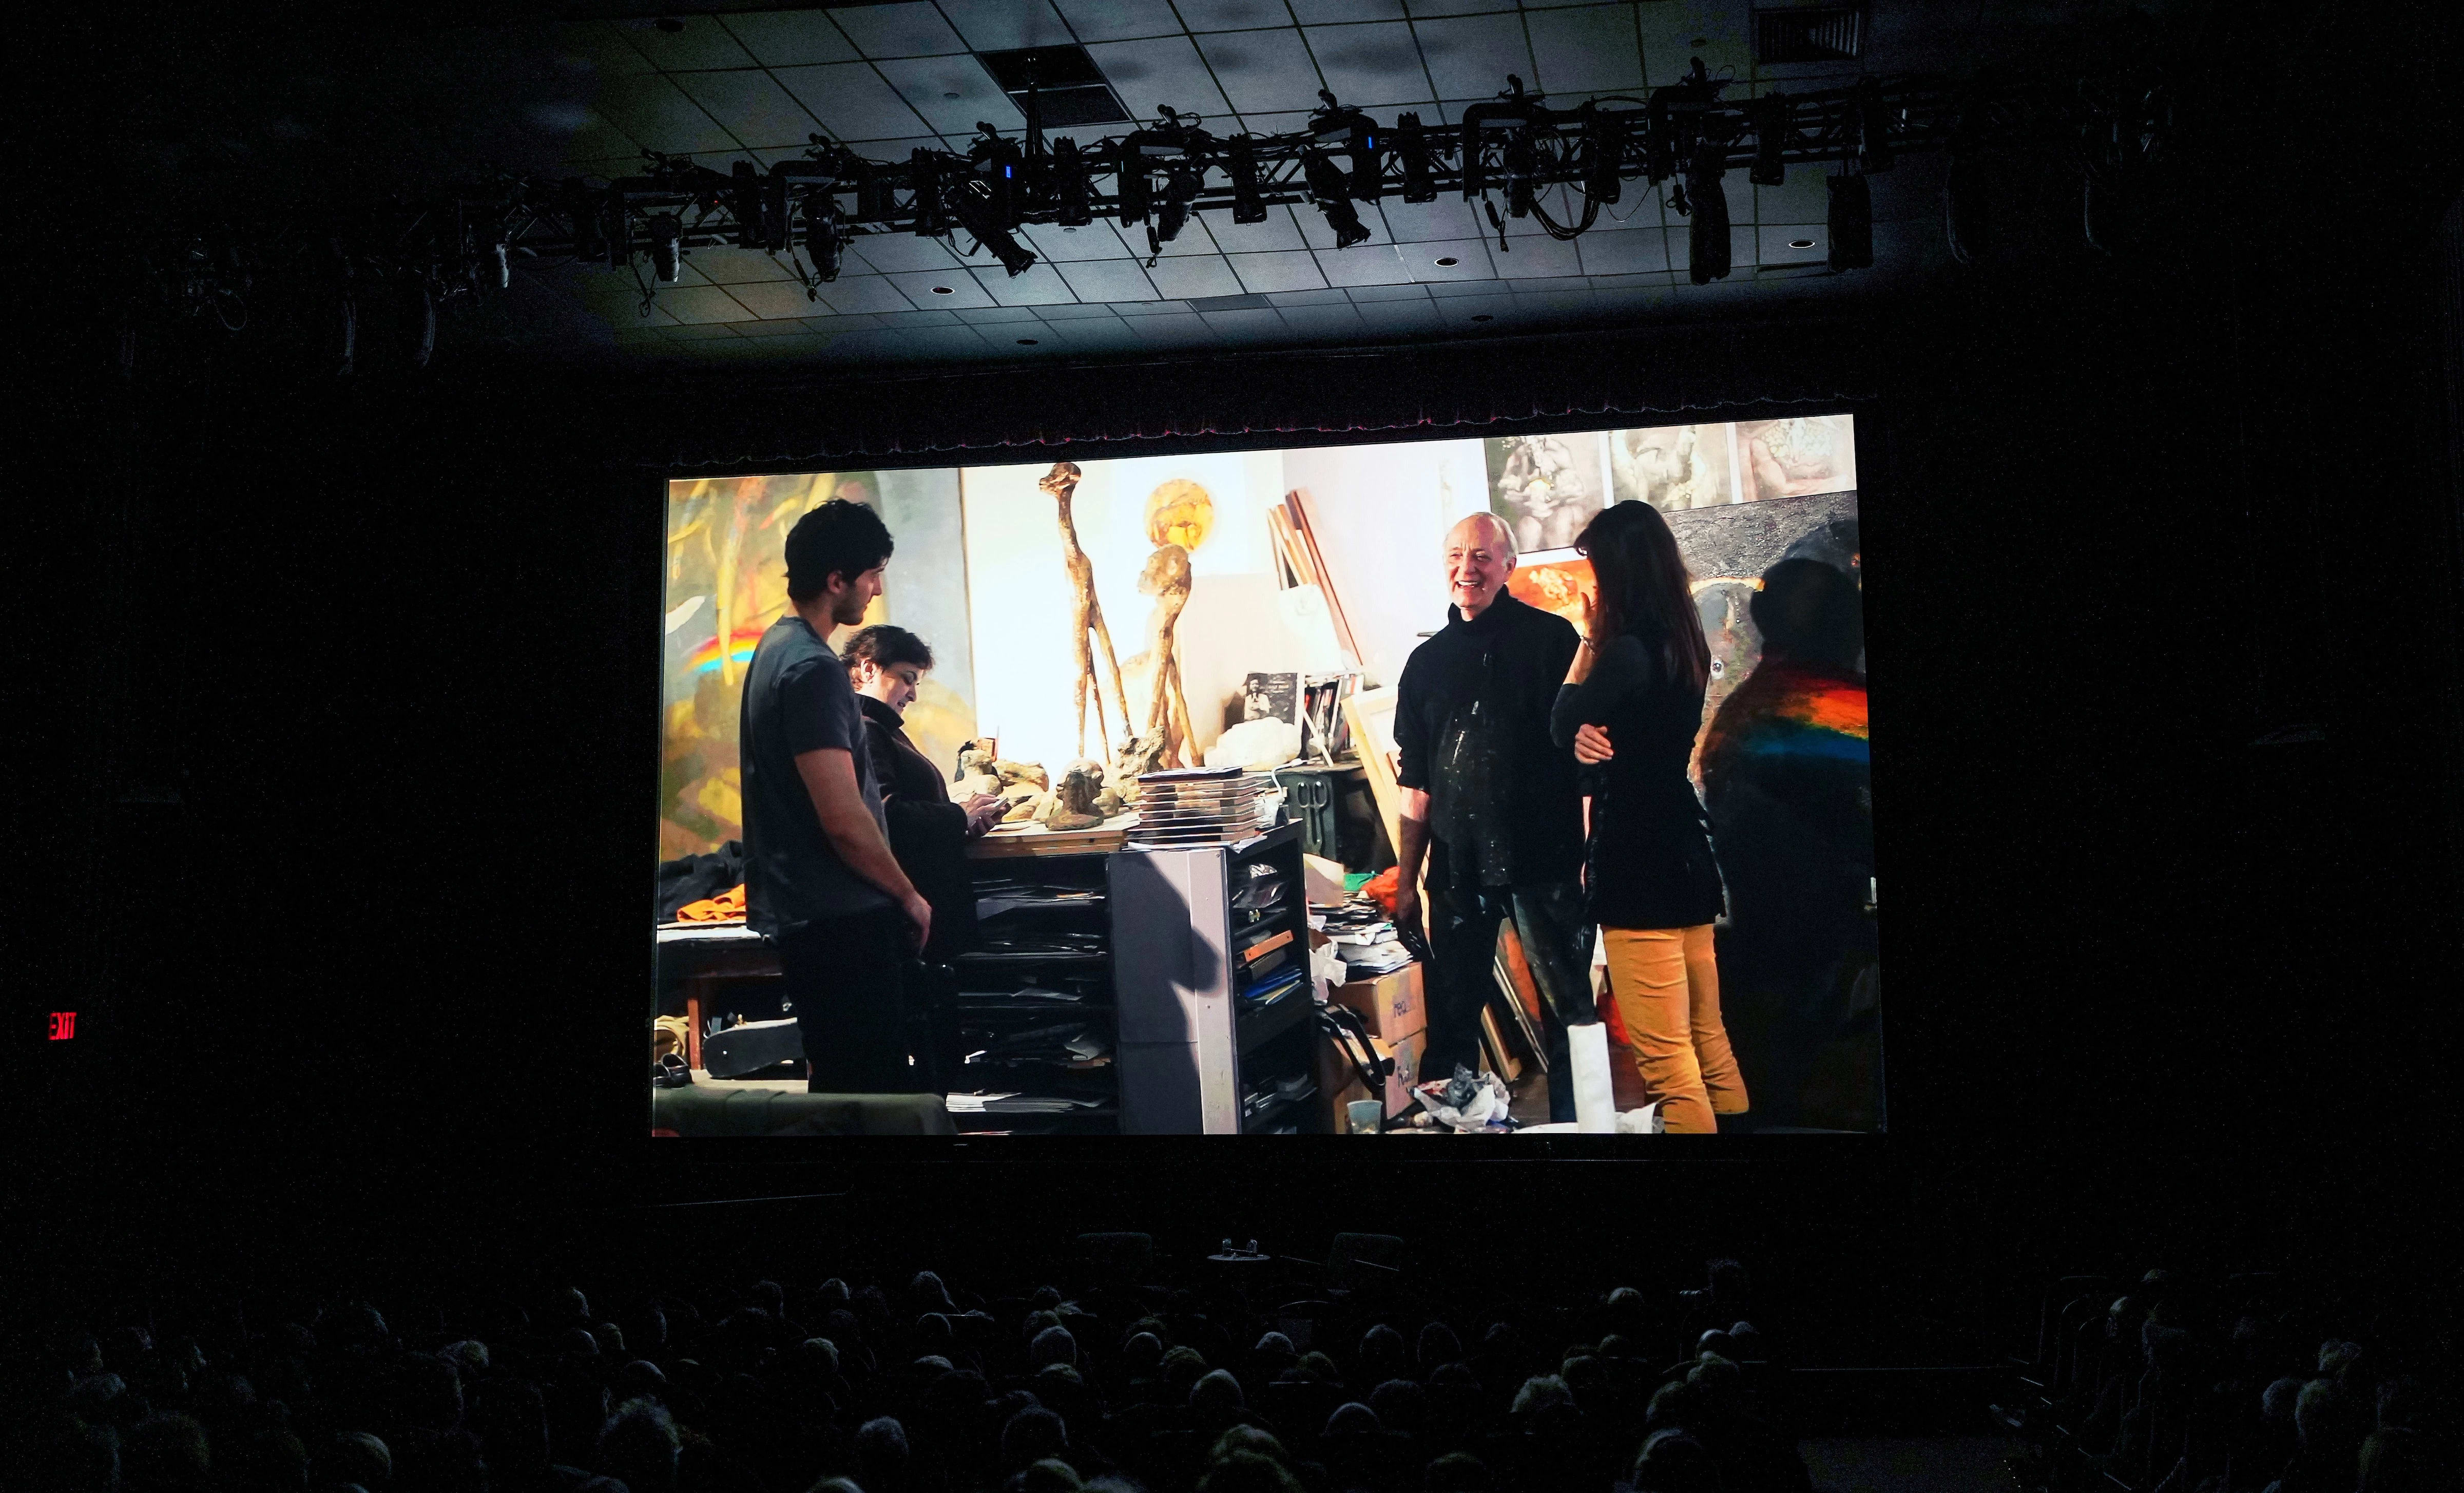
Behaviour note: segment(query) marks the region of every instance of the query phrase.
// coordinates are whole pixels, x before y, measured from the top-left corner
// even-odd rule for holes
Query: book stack
[[[1198,768],[1149,773],[1139,777],[1138,822],[1129,833],[1132,845],[1154,848],[1236,844],[1260,833],[1260,800],[1271,784],[1270,775],[1246,773],[1237,768]]]

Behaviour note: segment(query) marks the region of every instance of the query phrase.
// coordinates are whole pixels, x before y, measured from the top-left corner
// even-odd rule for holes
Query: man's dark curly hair
[[[848,581],[885,562],[893,554],[893,539],[880,516],[865,505],[834,496],[803,516],[791,529],[784,543],[789,597],[799,604],[826,592],[829,578],[837,576]]]

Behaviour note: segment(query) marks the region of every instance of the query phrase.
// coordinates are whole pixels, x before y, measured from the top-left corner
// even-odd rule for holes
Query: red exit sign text
[[[75,1035],[77,1016],[76,1012],[55,1012],[49,1014],[49,1041],[64,1041],[73,1039]]]

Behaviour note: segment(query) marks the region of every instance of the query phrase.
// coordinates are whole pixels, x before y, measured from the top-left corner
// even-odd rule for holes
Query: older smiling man
[[[1419,874],[1427,866],[1426,919],[1432,955],[1423,1072],[1442,1078],[1459,1065],[1480,1068],[1479,1016],[1491,988],[1498,924],[1512,915],[1546,1004],[1552,1120],[1575,1118],[1564,1028],[1596,1020],[1588,981],[1590,927],[1583,915],[1579,880],[1583,837],[1576,762],[1549,736],[1550,710],[1581,639],[1570,623],[1507,595],[1505,583],[1517,560],[1513,535],[1497,517],[1483,513],[1463,519],[1446,536],[1449,624],[1415,650],[1401,673],[1395,725],[1402,802],[1397,921],[1418,929],[1424,913]]]

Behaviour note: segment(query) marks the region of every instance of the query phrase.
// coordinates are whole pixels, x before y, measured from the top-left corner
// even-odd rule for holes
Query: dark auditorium
[[[2464,1493],[2464,1277],[2453,1224],[2464,956],[2464,7],[2388,0],[102,0],[15,20],[19,266],[13,906],[2,992],[16,1135],[0,1169],[0,1490],[33,1493]]]

